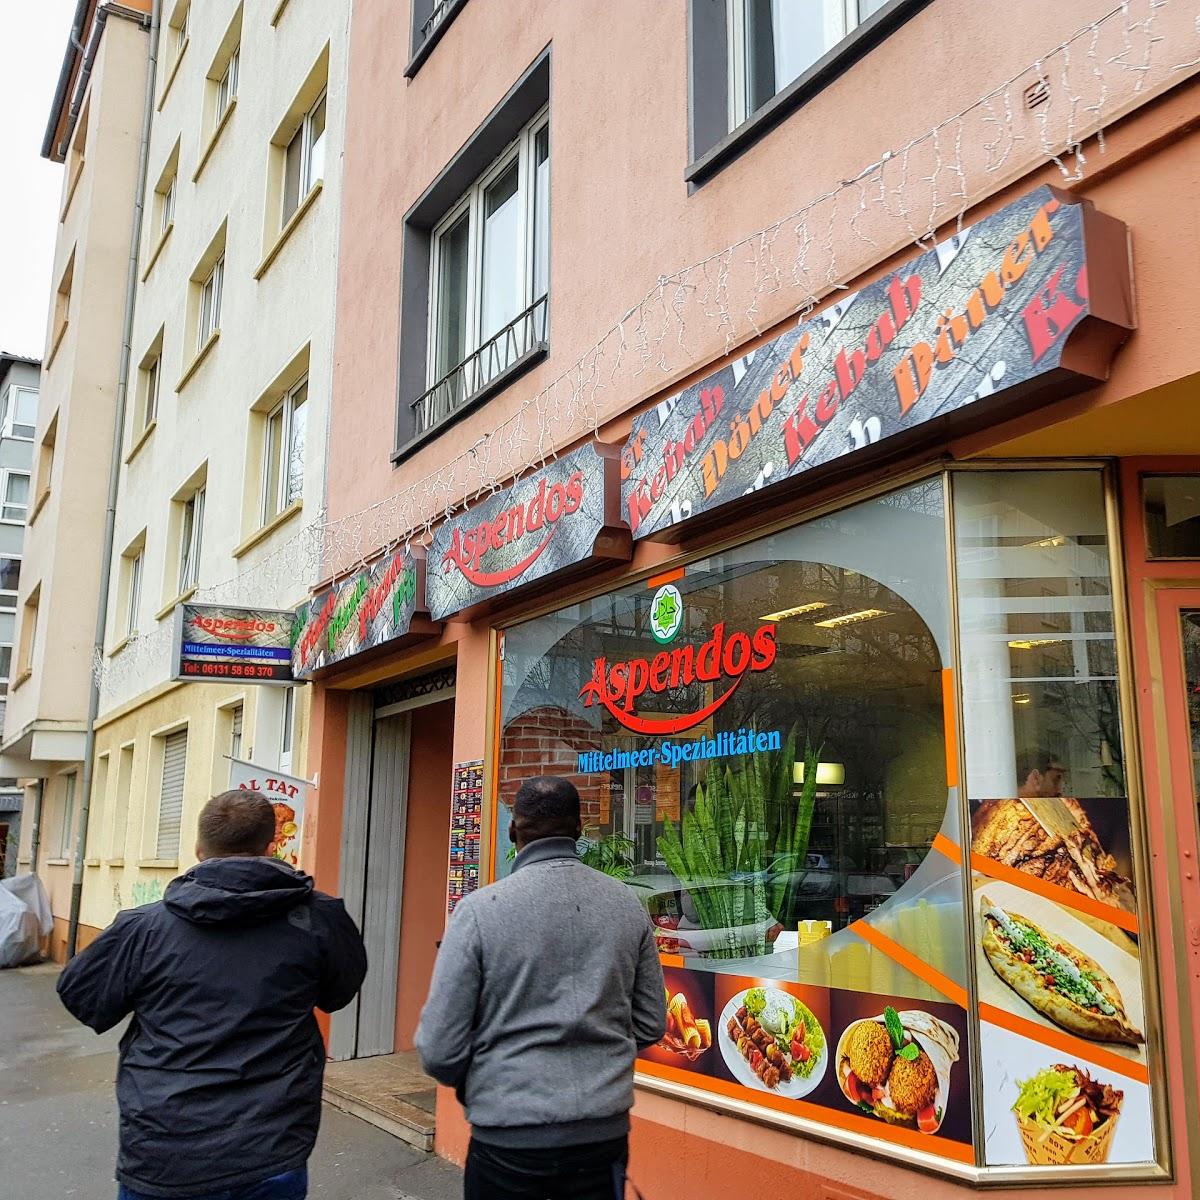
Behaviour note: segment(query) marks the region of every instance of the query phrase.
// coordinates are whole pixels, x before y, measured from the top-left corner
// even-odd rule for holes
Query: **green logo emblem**
[[[678,588],[672,584],[664,584],[656,592],[653,598],[650,615],[650,630],[655,640],[660,643],[667,643],[673,640],[681,628],[683,616],[683,601]]]

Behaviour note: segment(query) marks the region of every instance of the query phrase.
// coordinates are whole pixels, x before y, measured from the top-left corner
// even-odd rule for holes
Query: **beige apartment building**
[[[241,579],[257,608],[291,609],[306,595],[308,530],[322,509],[324,448],[330,366],[349,5],[306,0],[263,5],[221,0],[156,4],[149,41],[153,70],[127,371],[104,635],[95,677],[100,682],[78,942],[85,945],[122,908],[154,899],[192,858],[195,817],[206,798],[229,784],[231,755],[284,771],[301,769],[305,714],[300,690],[172,681],[172,621],[181,600],[232,599],[226,580]],[[42,859],[58,918],[66,915],[63,886],[76,850],[68,825],[79,794],[99,551],[85,560],[64,550],[66,535],[98,548],[103,529],[81,529],[60,533],[54,561],[92,570],[90,589],[60,590],[31,567],[27,616],[45,606],[69,608],[80,623],[71,638],[79,653],[60,685],[72,689],[69,758],[49,785],[43,823],[51,832],[56,853]],[[97,495],[82,510],[103,516],[112,411],[108,425],[77,445],[59,424],[56,444],[90,459]],[[117,384],[122,303],[114,294],[109,310],[107,387]],[[129,179],[110,225],[132,227],[134,188]],[[139,90],[122,110],[126,128],[137,129],[143,114]],[[72,260],[76,281],[94,275],[83,246]],[[79,396],[79,381],[51,361],[50,374]],[[35,654],[27,687],[35,684],[40,663]],[[115,265],[105,277],[124,278]]]
[[[65,166],[37,420],[25,542],[17,600],[17,628],[4,734],[2,775],[27,780],[18,869],[36,869],[48,887],[55,916],[53,949],[62,950],[69,911],[72,863],[77,829],[108,480],[108,451],[113,436],[124,305],[149,49],[149,0],[120,4],[79,3],[45,135],[43,156]]]

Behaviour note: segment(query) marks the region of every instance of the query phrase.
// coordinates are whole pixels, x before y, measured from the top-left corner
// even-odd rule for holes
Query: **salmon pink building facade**
[[[1200,1126],[1195,1108],[1200,746],[1200,352],[1194,339],[1200,31],[1182,0],[989,7],[958,0],[701,0],[655,5],[357,0],[352,17],[322,580],[298,614],[292,668],[312,684],[302,861],[361,921],[372,967],[360,1000],[328,1027],[335,1088],[362,1060],[379,1079],[407,1060],[443,928],[460,897],[511,870],[508,809],[522,780],[549,772],[572,778],[584,803],[583,859],[634,888],[654,924],[667,980],[668,1034],[639,1058],[630,1174],[647,1198],[757,1191],[845,1200],[958,1196],[996,1187],[1029,1198],[1050,1185],[1110,1197],[1200,1192]],[[460,1162],[470,1134],[454,1095],[442,1090],[421,1135]]]

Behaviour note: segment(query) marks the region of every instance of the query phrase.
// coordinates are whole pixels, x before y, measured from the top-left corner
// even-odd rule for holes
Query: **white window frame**
[[[142,585],[145,565],[145,551],[144,546],[127,559],[128,568],[125,636],[131,638],[138,634],[138,611],[140,607]]]
[[[199,305],[198,304],[197,350],[202,349],[208,341],[221,328],[221,313],[224,265],[225,257],[222,253],[200,286]]]
[[[18,581],[18,589],[0,589],[0,612],[11,612],[15,614],[18,610],[19,578]],[[11,553],[1,553],[0,559],[7,559],[23,565],[23,554]],[[11,605],[4,602],[11,598]],[[20,567],[18,567],[18,576],[20,573]]]
[[[237,96],[238,78],[240,63],[240,46],[234,48],[222,75],[215,85],[215,106],[214,127],[218,125],[228,110],[231,102]]]
[[[6,648],[9,652],[9,659],[7,671],[0,662],[0,696],[7,696],[12,677],[12,668],[17,648],[11,643],[0,643],[0,658]]]
[[[284,398],[267,414],[264,430],[262,489],[260,508],[260,522],[264,525],[304,496],[302,479],[300,496],[288,499],[289,476],[288,465],[290,461],[292,440],[295,430],[294,421],[297,395],[304,389],[305,393],[304,407],[307,408],[307,390],[309,378],[306,374],[290,388]],[[279,457],[278,478],[272,495],[270,472],[272,449],[272,425],[276,417],[282,414],[281,437],[278,449]]]
[[[179,582],[178,594],[182,595],[198,585],[200,560],[202,548],[206,485],[202,485],[189,497],[181,502],[182,508],[180,529]],[[189,528],[189,510],[191,514]]]
[[[73,855],[71,841],[75,820],[75,807],[77,780],[77,773],[73,771],[61,777],[64,783],[63,809],[58,834],[58,858],[69,858]]]
[[[159,233],[160,237],[164,236],[173,223],[177,189],[178,176],[176,171],[171,178],[165,191],[160,191],[161,203],[161,212],[159,226]]]
[[[328,88],[324,87],[306,111],[296,131],[284,147],[284,175],[281,199],[281,224],[285,225],[300,208],[317,183],[324,178],[324,158],[322,162],[322,175],[313,176],[313,126],[315,114],[321,105],[325,103],[325,126],[320,135],[322,139],[327,137],[329,130]],[[301,138],[300,165],[296,203],[292,209],[288,210],[287,181],[287,156],[297,136]]]
[[[296,687],[286,687],[284,691],[281,719],[280,756],[280,770],[291,774],[295,739],[296,701]]]
[[[32,471],[4,468],[0,472],[0,523],[24,526],[27,522],[28,514],[32,499]],[[13,504],[12,507],[24,509],[19,516],[8,516],[9,503],[7,493],[9,480],[14,477],[24,477],[27,481],[27,499],[24,505]]]
[[[175,37],[175,57],[177,61],[185,48],[190,36],[190,21],[191,5],[189,2],[184,9],[180,23],[174,27]]]
[[[5,438],[32,442],[35,438],[36,430],[37,403],[40,395],[38,389],[13,384],[6,390],[3,419],[3,424],[0,435]],[[17,418],[18,400],[21,394],[32,395],[34,399],[34,424],[19,422]],[[28,433],[18,433],[17,428],[30,430]]]
[[[727,9],[728,83],[729,131],[735,130],[759,110],[750,108],[748,92],[747,52],[749,48],[747,38],[746,4],[754,0],[726,0]],[[804,3],[822,4],[829,13],[841,15],[841,34],[822,50],[820,57],[846,39],[864,20],[860,15],[860,0],[803,0]],[[789,85],[776,89],[776,96]]]
[[[480,349],[482,331],[483,285],[482,272],[484,205],[487,190],[514,162],[518,161],[518,188],[522,209],[518,238],[518,260],[522,265],[522,302],[519,311],[524,311],[541,297],[534,295],[536,172],[535,154],[537,137],[549,124],[549,110],[547,105],[526,125],[517,137],[435,226],[431,235],[428,336],[427,341],[427,388],[435,385],[446,373],[438,374],[441,257],[443,236],[468,212],[467,333],[464,360]],[[450,371],[459,364],[450,364]]]
[[[143,432],[156,422],[160,391],[162,367],[162,355],[160,351],[148,365],[142,369],[146,376],[141,425]]]

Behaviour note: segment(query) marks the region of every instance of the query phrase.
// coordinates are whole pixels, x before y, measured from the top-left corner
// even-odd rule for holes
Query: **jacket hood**
[[[192,923],[205,925],[254,923],[277,915],[304,901],[314,890],[313,880],[308,876],[275,859],[260,857],[236,857],[204,860],[168,884],[163,901],[169,910]]]

